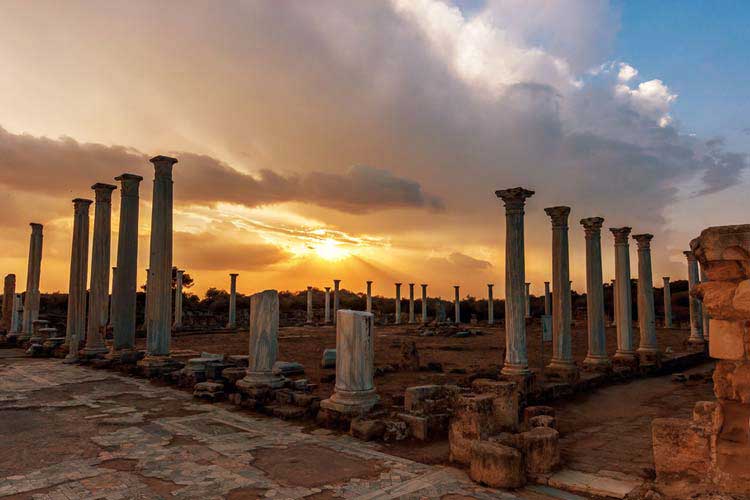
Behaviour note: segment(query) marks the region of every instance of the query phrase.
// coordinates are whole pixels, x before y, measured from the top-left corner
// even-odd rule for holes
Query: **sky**
[[[585,250],[580,218],[604,216],[602,239],[605,281],[614,276],[612,227],[632,226],[634,233],[652,233],[653,282],[660,286],[662,276],[686,278],[683,249],[706,226],[746,223],[750,140],[750,67],[745,63],[750,9],[748,2],[611,0],[549,1],[507,0],[412,0],[284,2],[271,1],[82,1],[6,0],[0,4],[0,223],[4,244],[0,272],[16,274],[20,291],[25,281],[30,221],[45,224],[41,289],[67,292],[73,217],[72,198],[94,196],[90,186],[125,172],[142,174],[138,280],[143,283],[147,269],[153,169],[147,159],[158,154],[174,156],[174,263],[195,278],[194,292],[229,287],[229,272],[239,272],[239,292],[331,286],[335,277],[349,290],[364,291],[366,280],[374,280],[374,293],[393,296],[393,282],[428,283],[430,295],[452,296],[453,285],[461,285],[461,295],[485,296],[487,283],[496,283],[496,296],[503,296],[505,211],[493,191],[520,185],[536,192],[526,206],[526,274],[536,295],[551,276],[551,224],[544,207],[570,205],[570,249],[573,289],[585,292]],[[113,195],[113,264],[119,211],[119,193]],[[637,258],[633,241],[630,264],[635,278]]]

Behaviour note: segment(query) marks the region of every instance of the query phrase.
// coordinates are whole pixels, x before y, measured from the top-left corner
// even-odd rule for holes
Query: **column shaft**
[[[327,325],[331,322],[330,299],[330,287],[325,287],[325,304],[324,321]]]
[[[426,324],[427,322],[427,284],[421,284],[422,294],[422,313],[421,318],[422,324]]]
[[[588,353],[583,363],[591,367],[610,366],[606,350],[605,321],[602,265],[601,242],[601,229],[604,219],[599,217],[595,217],[580,220],[585,230],[586,248],[587,319],[588,327]]]
[[[552,282],[555,293],[553,297],[553,355],[549,368],[556,371],[576,372],[576,366],[572,356],[571,313],[571,298],[569,270],[568,218],[570,211],[570,207],[564,206],[545,208],[545,211],[552,221],[552,251],[553,277]]]
[[[368,312],[372,312],[372,281],[367,281],[366,283],[367,287],[366,302],[366,311]]]
[[[279,311],[279,302],[277,290],[267,290],[250,296],[249,353],[248,366],[245,377],[236,384],[240,390],[245,390],[263,386],[275,388],[281,387],[284,383],[284,378],[273,373],[273,367],[277,360],[278,346]]]
[[[653,282],[650,245],[653,234],[639,234],[632,237],[637,241],[638,261],[638,284],[637,288],[638,298],[638,315],[640,335],[640,341],[638,351],[642,364],[650,364],[655,362],[654,356],[658,353],[658,344],[655,325],[655,311],[653,291]]]
[[[548,316],[551,315],[552,305],[552,299],[550,291],[550,282],[544,282],[544,291],[545,295],[544,300],[544,314]]]
[[[616,297],[617,334],[618,346],[614,359],[620,361],[630,362],[635,356],[632,327],[632,309],[629,247],[628,238],[631,230],[630,226],[620,228],[610,228],[615,240],[615,253]]]
[[[334,286],[333,309],[333,321],[336,325],[337,317],[337,312],[339,309],[340,300],[339,293],[340,279],[334,279]]]
[[[229,302],[228,321],[227,328],[232,329],[237,328],[236,317],[237,284],[238,273],[230,273],[230,293]]]
[[[67,360],[74,360],[78,358],[78,350],[86,332],[86,286],[88,270],[89,213],[89,208],[92,201],[83,199],[74,199],[74,217],[71,256],[66,335],[66,343],[68,347]]]
[[[461,323],[460,304],[460,286],[454,286],[455,292],[454,302],[455,318],[455,322],[457,325]]]
[[[313,298],[312,287],[308,285],[307,290],[307,294],[306,299],[307,305],[306,324],[313,324]]]
[[[15,297],[15,292],[16,278],[15,274],[9,274],[5,276],[2,306],[2,322],[0,326],[0,329],[6,333],[10,333],[13,313],[13,304]]]
[[[401,293],[400,289],[402,284],[400,283],[395,283],[396,288],[395,309],[395,315],[394,324],[400,324],[401,320]]]
[[[31,336],[33,327],[32,324],[38,318],[39,312],[40,294],[39,290],[40,282],[42,252],[43,240],[43,225],[36,223],[30,223],[32,230],[30,241],[29,254],[27,272],[27,279],[20,338],[26,339]]]
[[[176,282],[174,300],[174,321],[173,328],[176,330],[182,328],[183,324],[183,282],[184,270],[177,269],[176,272]]]
[[[525,285],[525,304],[524,302],[525,310],[525,317],[530,319],[531,315],[530,292],[530,287],[531,283],[526,282],[528,283],[523,284]]]
[[[494,307],[493,288],[493,284],[488,284],[488,325],[494,325]]]
[[[410,282],[409,287],[409,324],[415,323],[415,307],[414,288],[415,284]]]
[[[692,292],[694,288],[700,281],[698,264],[695,255],[690,251],[683,252],[687,259],[688,265],[689,297],[690,322],[691,330],[688,342],[692,344],[703,344],[705,341],[703,334],[702,323],[703,325],[701,305],[699,300],[693,296]]]
[[[663,277],[663,289],[664,311],[664,326],[669,329],[673,328],[672,307],[670,281],[670,277]]]

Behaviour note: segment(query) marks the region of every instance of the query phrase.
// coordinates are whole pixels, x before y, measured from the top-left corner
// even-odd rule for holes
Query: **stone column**
[[[688,267],[689,295],[689,305],[691,330],[688,342],[694,344],[701,345],[705,343],[702,327],[703,322],[702,317],[701,302],[692,294],[693,290],[699,283],[699,270],[696,258],[692,251],[683,252],[687,259]]]
[[[586,268],[587,302],[588,350],[584,363],[586,366],[597,369],[609,367],[611,363],[608,358],[606,350],[605,321],[601,243],[601,230],[604,220],[600,217],[584,218],[579,222],[584,226],[586,245]]]
[[[553,298],[553,355],[547,370],[565,380],[577,377],[577,368],[572,356],[571,311],[571,298],[569,270],[568,218],[571,207],[563,206],[545,208],[545,213],[550,217],[552,224],[552,255],[553,273],[552,284],[555,291]]]
[[[415,308],[414,289],[415,283],[409,283],[409,324],[415,324]]]
[[[19,332],[20,334],[23,312],[23,303],[21,294],[15,294],[13,301],[13,312],[9,336],[17,335]]]
[[[230,290],[229,305],[228,318],[227,329],[237,329],[236,316],[237,285],[238,273],[230,273]]]
[[[339,279],[334,279],[334,288],[333,321],[336,325],[337,317],[337,312],[339,309],[340,300],[339,293],[339,288],[341,280]]]
[[[614,357],[615,361],[630,364],[635,360],[635,356],[632,327],[632,312],[630,271],[629,238],[631,227],[622,227],[620,228],[609,228],[614,237],[615,244],[616,304],[617,337],[618,347]]]
[[[336,339],[336,381],[333,395],[320,403],[321,409],[349,415],[360,415],[366,413],[376,405],[379,399],[374,386],[374,351],[373,314],[365,312],[348,310],[342,310],[337,313],[338,317]]]
[[[531,315],[530,292],[530,287],[531,283],[527,282],[525,284],[525,317],[530,319]]]
[[[73,200],[74,208],[74,216],[72,242],[67,316],[66,339],[65,343],[69,346],[66,360],[73,361],[78,359],[78,350],[86,332],[86,288],[88,269],[89,217],[89,208],[92,202],[91,200],[77,198]]]
[[[236,383],[238,389],[245,391],[260,387],[280,388],[286,380],[281,376],[273,372],[273,366],[277,360],[278,346],[279,311],[279,302],[277,290],[267,290],[250,296],[249,356],[248,365],[245,377]]]
[[[150,302],[149,298],[150,294],[149,289],[149,285],[151,277],[150,269],[146,269],[146,278],[144,300],[144,321],[142,329],[145,330],[147,329],[148,319],[150,315],[150,305],[149,307]]]
[[[325,287],[325,314],[324,318],[325,324],[330,324],[331,320],[330,301],[330,287]]]
[[[612,278],[611,283],[613,295],[612,320],[611,326],[616,327],[617,323],[618,312],[618,306],[619,302],[617,296],[617,280]]]
[[[176,269],[176,283],[174,299],[174,318],[173,329],[176,330],[182,328],[183,320],[183,280],[184,270]]]
[[[34,320],[38,319],[40,299],[39,287],[40,283],[42,253],[43,241],[43,224],[31,223],[32,232],[30,238],[29,256],[28,261],[26,291],[24,299],[24,305],[20,339],[29,339],[32,333],[32,324]],[[83,287],[85,290],[85,281]]]
[[[544,301],[544,314],[548,316],[551,315],[551,303],[552,299],[550,291],[550,282],[546,281],[544,283],[544,292],[545,296]]]
[[[117,273],[114,277],[112,307],[113,351],[132,350],[135,346],[136,312],[139,214],[139,187],[143,177],[133,174],[125,173],[115,178],[121,185],[120,193],[121,197],[120,205],[117,256]]]
[[[664,311],[664,326],[669,329],[673,328],[672,307],[671,293],[670,282],[670,277],[663,277],[663,289]]]
[[[637,288],[638,298],[638,314],[640,337],[638,352],[641,364],[655,364],[658,360],[658,342],[656,336],[652,270],[650,248],[650,244],[653,234],[639,234],[632,237],[637,241],[638,259],[638,284]]]
[[[95,356],[106,353],[108,350],[104,342],[104,328],[106,330],[109,284],[111,241],[111,205],[112,193],[117,186],[101,183],[96,183],[91,188],[95,193],[95,207],[91,264],[90,289],[88,307],[88,318],[86,334],[86,344],[83,352],[87,356]]]
[[[461,323],[460,304],[460,286],[454,284],[455,295],[454,299],[455,321],[457,325]]]
[[[114,293],[112,292],[109,296],[109,306],[107,318],[107,327],[108,329],[112,328],[112,315],[113,311],[116,306],[114,298]],[[114,290],[114,283],[116,279],[117,273],[117,268],[112,266],[112,290]]]
[[[0,326],[0,330],[1,330],[7,333],[11,331],[11,327],[13,312],[13,304],[15,297],[15,290],[16,278],[15,274],[9,274],[5,276],[4,283],[4,289],[2,305],[2,323]]]
[[[172,304],[173,226],[173,187],[172,172],[176,159],[164,156],[157,156],[149,160],[154,164],[155,172],[152,205],[150,249],[150,278],[148,282],[149,308],[147,327],[147,354],[144,365],[163,360],[149,360],[150,357],[165,357],[170,355]]]
[[[709,342],[709,331],[710,317],[701,300],[700,305],[701,303],[702,328],[703,338],[705,342]],[[705,283],[709,281],[705,271],[704,265],[699,265],[699,269],[700,283]]]
[[[395,283],[396,288],[395,309],[395,317],[394,324],[400,324],[401,314],[401,295],[400,290],[402,283]]]
[[[493,284],[488,284],[488,325],[494,325],[494,307],[493,288]]]
[[[421,318],[422,324],[426,324],[427,322],[427,284],[421,284],[422,294],[422,313]]]
[[[532,196],[535,192],[518,187],[510,189],[496,191],[496,195],[503,200],[506,212],[505,287],[506,293],[505,310],[506,354],[505,363],[501,373],[512,376],[519,375],[526,376],[531,374],[528,365],[526,342],[525,307],[525,288],[524,213],[525,200]]]
[[[307,303],[307,307],[306,324],[313,324],[313,297],[312,286],[307,286],[307,294],[306,299]]]
[[[367,287],[366,302],[366,311],[368,312],[372,312],[372,281],[367,281],[366,283]]]

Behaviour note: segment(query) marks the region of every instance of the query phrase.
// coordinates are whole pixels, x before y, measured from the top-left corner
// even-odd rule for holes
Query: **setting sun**
[[[314,249],[318,256],[323,259],[329,261],[339,261],[348,257],[351,253],[346,249],[341,247],[340,243],[332,239],[326,239],[317,244]]]

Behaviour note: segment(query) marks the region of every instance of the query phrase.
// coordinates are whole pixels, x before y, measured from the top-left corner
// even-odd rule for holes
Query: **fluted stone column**
[[[488,284],[488,325],[494,325],[494,307],[493,288],[493,284]]]
[[[112,193],[117,186],[98,182],[91,187],[95,193],[95,207],[92,250],[91,257],[90,291],[88,305],[88,319],[86,333],[86,344],[83,352],[87,356],[94,356],[108,352],[104,342],[104,331],[107,321],[111,242],[111,205]]]
[[[455,321],[457,325],[461,323],[460,304],[460,286],[454,284],[455,295],[454,299]]]
[[[9,274],[5,276],[4,283],[4,288],[2,306],[2,323],[0,326],[0,330],[1,330],[7,333],[11,331],[11,326],[13,314],[13,304],[15,297],[15,292],[16,278],[15,274]]]
[[[331,312],[330,308],[331,304],[330,299],[330,287],[325,287],[325,305],[324,320],[325,324],[331,324]]]
[[[637,288],[638,298],[638,315],[640,335],[640,343],[637,351],[639,355],[641,364],[652,364],[656,362],[659,350],[655,324],[655,312],[650,244],[653,234],[639,234],[632,237],[637,241],[638,263],[638,284]]]
[[[703,338],[706,343],[710,341],[709,335],[710,337],[709,326],[711,318],[705,308],[703,308],[702,301],[700,301],[701,307],[702,324],[702,328]],[[704,268],[701,264],[699,267],[700,271],[700,280],[702,284],[709,281]]]
[[[114,284],[117,277],[117,268],[112,266],[112,292],[109,296],[109,306],[107,318],[107,327],[108,329],[112,328],[112,315],[116,305],[114,298]]]
[[[611,283],[613,294],[612,320],[612,325],[610,326],[616,327],[617,325],[618,309],[619,301],[617,297],[617,280],[612,278]]]
[[[568,218],[571,207],[563,206],[545,208],[545,213],[550,217],[552,224],[552,259],[553,275],[552,282],[555,293],[553,297],[553,354],[548,369],[553,374],[566,379],[577,376],[577,368],[572,356],[571,311],[571,298],[569,272]]]
[[[421,318],[422,324],[426,324],[427,322],[427,284],[421,284],[422,294],[422,311]]]
[[[173,328],[176,330],[182,328],[183,322],[183,284],[184,270],[176,269],[176,282],[174,300],[174,319]]]
[[[669,329],[673,328],[672,307],[671,294],[670,281],[670,277],[663,277],[663,289],[664,311],[664,326]]]
[[[551,315],[552,305],[551,307],[552,299],[550,289],[550,282],[546,281],[544,283],[544,295],[545,293],[544,302],[544,314],[548,316]]]
[[[321,409],[349,415],[361,415],[372,409],[380,401],[374,386],[374,326],[373,315],[367,312],[347,310],[342,310],[337,313],[338,317],[336,339],[336,380],[334,394],[328,399],[321,401]]]
[[[629,244],[630,227],[623,227],[619,228],[609,228],[614,237],[615,245],[616,298],[617,302],[616,312],[618,348],[614,357],[615,361],[622,362],[627,364],[632,363],[635,358],[632,325],[632,313]]]
[[[114,277],[112,307],[113,347],[114,352],[122,350],[132,350],[135,346],[137,279],[138,246],[139,204],[139,187],[143,177],[133,174],[125,173],[115,178],[121,185],[120,193],[121,197],[120,206],[117,255],[117,273]]]
[[[78,359],[78,350],[86,332],[86,288],[88,268],[89,216],[89,208],[92,202],[91,200],[77,198],[73,200],[74,208],[74,216],[72,242],[67,314],[66,341],[68,348],[67,360],[72,361]]]
[[[150,249],[150,278],[148,283],[149,305],[149,312],[147,326],[147,357],[143,360],[148,364],[155,360],[149,360],[150,357],[167,357],[170,352],[172,308],[173,225],[173,187],[172,172],[176,159],[164,156],[157,156],[149,160],[154,164],[155,172],[152,205]]]
[[[313,324],[313,297],[312,286],[307,286],[307,295],[306,299],[307,303],[307,309],[306,324]]]
[[[525,262],[524,239],[524,210],[525,200],[532,196],[535,192],[518,187],[510,189],[496,191],[496,195],[504,201],[506,215],[505,284],[506,295],[505,308],[506,358],[502,373],[509,376],[522,375],[529,375],[526,341],[525,308]]]
[[[525,317],[527,318],[531,318],[531,314],[530,293],[530,287],[531,283],[526,282],[525,285]]]
[[[37,320],[39,315],[40,295],[39,289],[40,283],[42,253],[43,241],[43,224],[31,223],[32,232],[30,238],[26,288],[21,329],[21,335],[18,336],[21,340],[30,338],[33,331],[33,321]],[[83,287],[85,290],[85,280]]]
[[[341,280],[339,279],[334,279],[334,286],[333,309],[333,321],[336,325],[337,317],[337,312],[339,309],[340,301],[339,292],[339,288]]]
[[[688,343],[700,345],[705,343],[702,327],[703,322],[702,317],[702,309],[700,301],[694,297],[692,293],[689,293],[689,300],[690,320],[691,330]],[[696,258],[692,251],[683,252],[687,259],[688,267],[689,292],[692,292],[695,286],[700,283],[699,276],[699,270]]]
[[[10,330],[9,331],[9,336],[19,335],[17,334],[20,333],[23,313],[23,303],[21,294],[15,294],[13,301],[13,312]]]
[[[372,281],[367,281],[366,284],[367,288],[366,299],[366,311],[368,312],[372,312]]]
[[[395,283],[396,290],[395,307],[395,317],[394,324],[400,324],[401,320],[401,294],[400,290],[402,283]]]
[[[409,324],[415,324],[415,308],[414,289],[415,283],[409,283]]]
[[[597,369],[607,367],[611,364],[607,356],[606,347],[604,302],[601,243],[601,230],[604,220],[600,217],[584,218],[580,221],[585,230],[586,250],[587,313],[588,333],[588,351],[584,362],[586,366]]]
[[[229,299],[228,322],[226,326],[227,329],[236,329],[237,327],[236,315],[237,293],[237,277],[240,275],[237,273],[230,273],[230,290]]]
[[[273,372],[273,366],[277,360],[278,346],[279,311],[279,302],[277,290],[267,290],[250,296],[249,354],[248,365],[245,377],[236,383],[237,388],[245,391],[260,387],[266,387],[277,388],[283,386],[285,381],[283,377]]]

